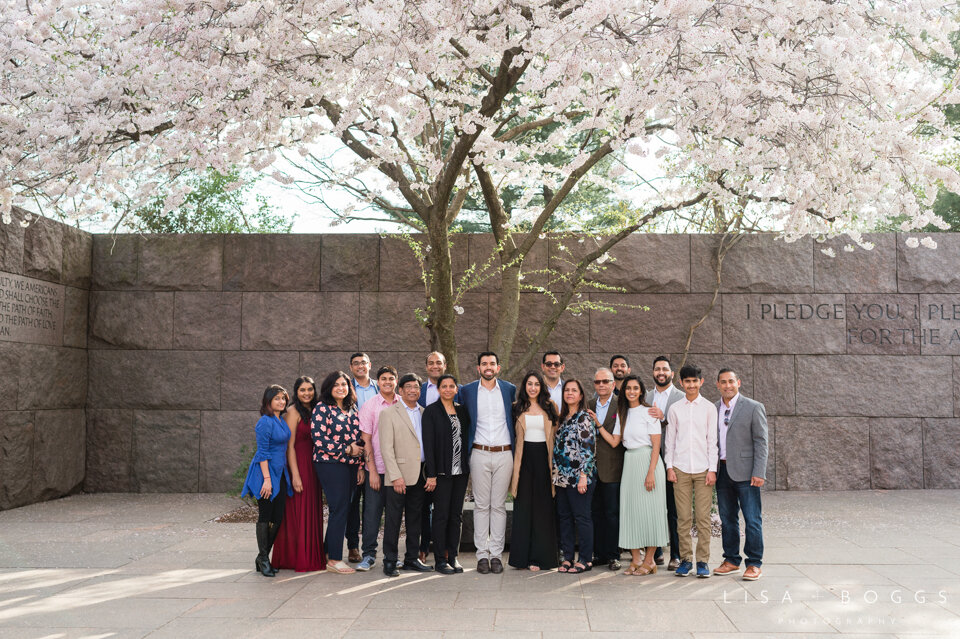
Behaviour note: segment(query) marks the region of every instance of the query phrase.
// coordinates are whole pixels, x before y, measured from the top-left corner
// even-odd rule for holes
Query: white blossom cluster
[[[510,223],[529,221],[541,212],[530,204],[535,194],[561,191],[571,175],[609,153],[644,156],[656,139],[667,185],[647,204],[667,207],[705,193],[712,200],[766,208],[779,217],[787,240],[805,234],[851,234],[894,216],[902,216],[904,231],[939,222],[924,208],[941,184],[960,192],[959,176],[941,163],[954,134],[944,123],[941,105],[960,101],[955,80],[930,61],[938,56],[953,57],[947,34],[958,29],[955,1],[683,0],[0,0],[0,212],[8,220],[11,206],[29,204],[68,215],[89,215],[118,200],[142,202],[183,171],[243,165],[266,171],[284,149],[304,152],[323,135],[334,135],[355,152],[356,162],[342,168],[344,181],[375,168],[414,211],[443,205],[459,189],[477,188],[470,167],[483,167],[500,190],[514,185],[523,193]],[[538,161],[561,147],[577,150],[561,162]],[[166,205],[173,209],[186,193],[173,188]]]

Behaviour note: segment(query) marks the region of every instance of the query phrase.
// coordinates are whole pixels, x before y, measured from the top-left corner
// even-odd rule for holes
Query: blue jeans
[[[745,525],[745,542],[743,547],[747,566],[761,566],[763,550],[761,502],[761,491],[759,487],[751,486],[749,481],[733,481],[728,474],[725,462],[721,461],[718,465],[717,480],[716,484],[718,509],[722,525],[722,543],[724,560],[738,566],[741,564],[739,514],[743,513]]]
[[[375,491],[370,485],[370,472],[366,475],[363,489],[364,493],[362,528],[362,553],[364,557],[376,558],[378,543],[378,538],[384,511],[385,500],[383,491],[384,475],[379,474],[381,488]]]

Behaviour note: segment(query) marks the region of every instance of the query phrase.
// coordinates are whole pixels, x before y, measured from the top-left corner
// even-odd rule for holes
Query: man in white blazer
[[[656,387],[646,392],[645,403],[652,407],[651,413],[661,421],[661,460],[665,451],[665,434],[667,423],[667,415],[670,407],[685,396],[684,392],[673,384],[674,376],[670,360],[665,356],[661,355],[653,361],[653,378]],[[677,527],[678,517],[674,499],[674,487],[672,482],[666,482],[666,499],[670,552],[670,561],[667,567],[670,571],[676,570],[680,563],[679,550],[679,539]],[[658,547],[655,556],[657,565],[663,565],[663,549]]]
[[[423,471],[424,459],[422,436],[421,416],[424,409],[418,403],[421,387],[421,379],[414,374],[406,374],[398,381],[398,391],[402,400],[381,411],[379,419],[380,448],[385,468],[385,489],[384,562],[383,573],[391,577],[398,576],[398,547],[401,518],[406,522],[406,551],[402,569],[421,572],[433,571],[433,567],[422,562],[418,557],[422,509],[426,487],[425,475]]]
[[[739,393],[741,381],[735,370],[724,368],[719,371],[717,385],[722,398],[718,403],[718,437],[719,459],[716,485],[718,509],[722,526],[723,563],[713,571],[715,575],[728,575],[738,573],[741,565],[739,516],[742,511],[745,524],[745,541],[743,549],[747,559],[743,579],[751,581],[760,579],[763,550],[761,501],[761,488],[765,481],[765,473],[768,455],[768,429],[764,405]]]

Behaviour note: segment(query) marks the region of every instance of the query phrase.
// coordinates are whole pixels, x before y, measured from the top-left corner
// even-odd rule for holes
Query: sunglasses
[[[593,384],[606,384],[611,383],[614,381],[611,379],[602,379],[600,380],[594,380]]]

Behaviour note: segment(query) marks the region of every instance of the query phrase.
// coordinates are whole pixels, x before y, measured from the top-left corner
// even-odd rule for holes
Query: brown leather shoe
[[[720,576],[734,574],[740,572],[740,566],[732,563],[728,561],[724,561],[722,564],[713,570],[713,574]]]
[[[348,557],[348,561],[352,563],[359,563],[363,558],[361,553],[359,549],[349,549]]]
[[[761,577],[762,573],[761,569],[757,566],[753,565],[747,567],[745,571],[743,576],[743,580],[750,581],[756,581]]]

